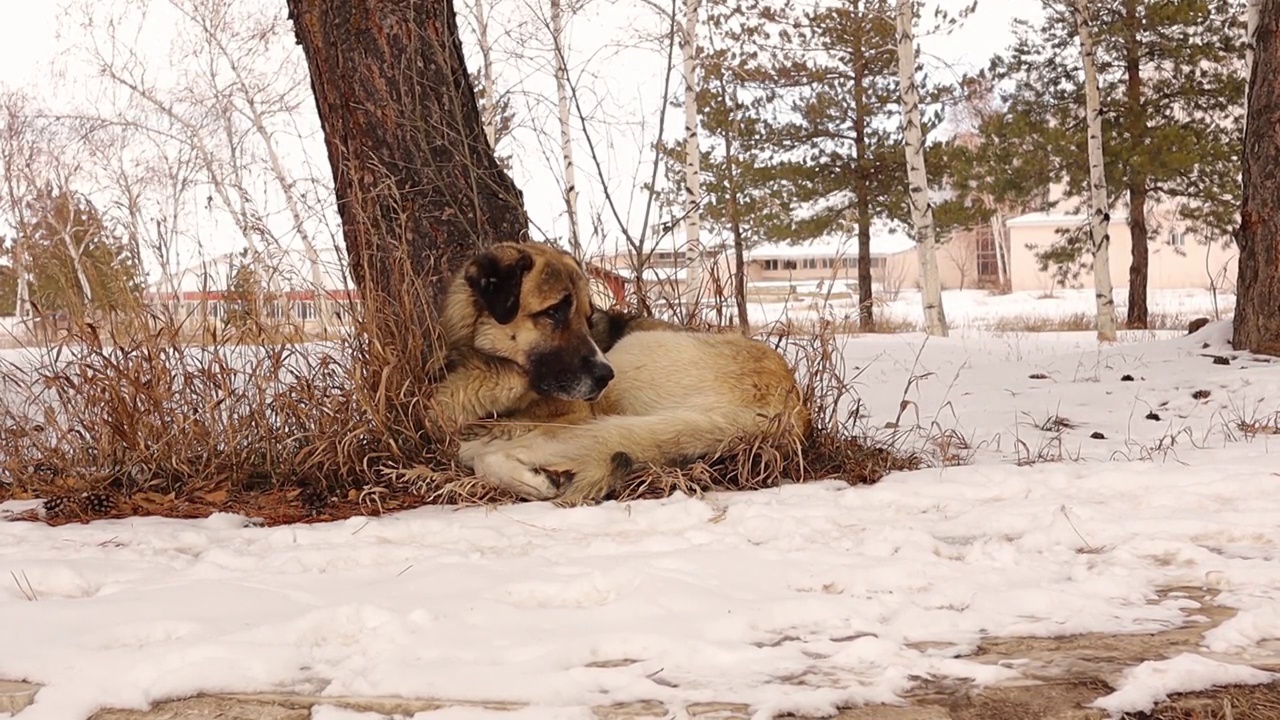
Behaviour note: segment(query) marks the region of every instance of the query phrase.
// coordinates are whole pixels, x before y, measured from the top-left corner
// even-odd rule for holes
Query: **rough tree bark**
[[[1129,275],[1127,326],[1133,329],[1146,329],[1148,322],[1147,290],[1149,259],[1149,231],[1146,219],[1148,192],[1148,177],[1142,169],[1130,164],[1127,182],[1129,205],[1129,224],[1132,248]],[[1125,62],[1126,74],[1126,99],[1128,110],[1130,142],[1137,146],[1145,143],[1146,129],[1145,109],[1142,98],[1143,86],[1141,61],[1142,51],[1140,36],[1141,20],[1139,13],[1139,0],[1125,0],[1124,11]]]
[[[867,124],[869,111],[867,107],[865,75],[866,71],[865,53],[866,49],[863,40],[863,32],[854,33],[853,42],[854,58],[852,87],[854,106],[854,141],[857,158],[857,172],[854,180],[856,204],[858,247],[857,270],[859,293],[859,329],[865,333],[875,332],[871,259],[871,214],[869,205],[870,193],[868,174],[872,172],[868,155]]]
[[[942,302],[940,281],[937,262],[935,226],[924,155],[923,132],[919,103],[919,93],[915,78],[916,62],[914,43],[914,0],[898,0],[897,15],[898,66],[903,108],[903,128],[909,190],[909,203],[920,258],[922,301],[926,332],[931,335],[948,336],[948,329]]]
[[[1237,291],[1233,344],[1236,349],[1280,357],[1280,0],[1263,0],[1257,16],[1254,63],[1250,78],[1243,169],[1243,202],[1238,240],[1239,249]]]
[[[1109,255],[1109,207],[1104,165],[1101,107],[1088,0],[1075,0],[1073,7],[1079,39],[1085,80],[1087,143],[1090,172],[1090,204],[1091,216],[1090,231],[1095,291],[1097,336],[1100,341],[1114,342],[1117,338]]]
[[[577,216],[578,194],[572,144],[570,103],[567,58],[568,52],[564,42],[565,31],[563,5],[562,0],[550,0],[550,19],[554,53],[555,82],[557,95],[560,138],[565,188],[564,192],[569,236],[570,250],[575,257],[582,259],[583,253]]]
[[[306,56],[335,186],[335,192],[353,278],[376,325],[399,337],[435,328],[436,304],[446,279],[479,247],[498,241],[527,241],[528,225],[521,193],[497,161],[489,145],[465,63],[452,0],[287,0],[297,38]]]

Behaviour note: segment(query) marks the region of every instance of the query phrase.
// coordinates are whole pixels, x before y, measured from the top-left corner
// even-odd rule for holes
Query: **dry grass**
[[[1032,314],[1002,317],[981,325],[980,329],[996,332],[1062,332],[1093,331],[1096,326],[1095,314],[1082,312],[1063,315],[1045,316]],[[1162,313],[1149,313],[1146,330],[1186,330],[1193,317]],[[1120,329],[1128,329],[1121,317]]]
[[[377,313],[378,323],[356,317],[356,331],[325,343],[297,344],[298,337],[267,332],[191,335],[164,318],[146,314],[108,325],[76,324],[60,344],[27,350],[28,356],[0,368],[0,500],[43,498],[45,510],[21,516],[56,523],[146,515],[201,517],[216,512],[239,512],[272,524],[329,520],[432,504],[504,503],[517,498],[482,485],[454,462],[456,440],[427,425],[421,409],[432,388],[428,379],[441,356],[438,332],[401,332],[424,325],[395,316],[394,309],[419,301],[422,285],[405,282],[401,300],[378,309],[368,297],[364,309]],[[770,487],[789,482],[836,478],[853,483],[874,482],[892,470],[919,467],[924,458],[860,437],[855,428],[858,405],[844,373],[832,326],[807,334],[775,334],[773,340],[795,362],[814,411],[814,430],[798,448],[738,444],[683,469],[638,468],[615,493],[618,500],[686,493]]]
[[[1245,686],[1239,685],[1225,686],[1202,692],[1176,695],[1161,703],[1150,712],[1125,714],[1121,720],[1280,720],[1280,684]]]

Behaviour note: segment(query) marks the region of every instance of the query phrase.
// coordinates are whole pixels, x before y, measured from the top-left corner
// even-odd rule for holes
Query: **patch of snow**
[[[1114,719],[1126,713],[1147,712],[1173,694],[1203,691],[1222,685],[1251,685],[1268,683],[1280,679],[1279,675],[1243,665],[1221,662],[1191,653],[1184,653],[1166,660],[1145,662],[1124,672],[1118,690],[1095,701],[1091,706],[1109,712]]]

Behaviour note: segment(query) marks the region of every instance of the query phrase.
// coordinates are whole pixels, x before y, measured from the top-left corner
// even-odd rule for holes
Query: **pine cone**
[[[78,505],[78,498],[67,495],[55,495],[46,499],[43,504],[43,508],[47,517],[52,518],[62,518],[75,513]]]
[[[100,491],[92,491],[84,494],[82,500],[82,506],[85,512],[92,516],[104,516],[109,514],[116,508],[116,500],[111,494]]]
[[[318,514],[326,508],[330,502],[329,494],[322,485],[310,485],[303,488],[299,495],[299,500],[305,509],[312,515]]]

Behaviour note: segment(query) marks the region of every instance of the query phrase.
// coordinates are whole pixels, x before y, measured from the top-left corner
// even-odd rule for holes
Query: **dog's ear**
[[[533,267],[534,261],[531,255],[522,249],[509,254],[492,250],[480,254],[468,264],[464,276],[478,303],[500,324],[504,325],[513,321],[519,312],[521,291],[524,277]]]

